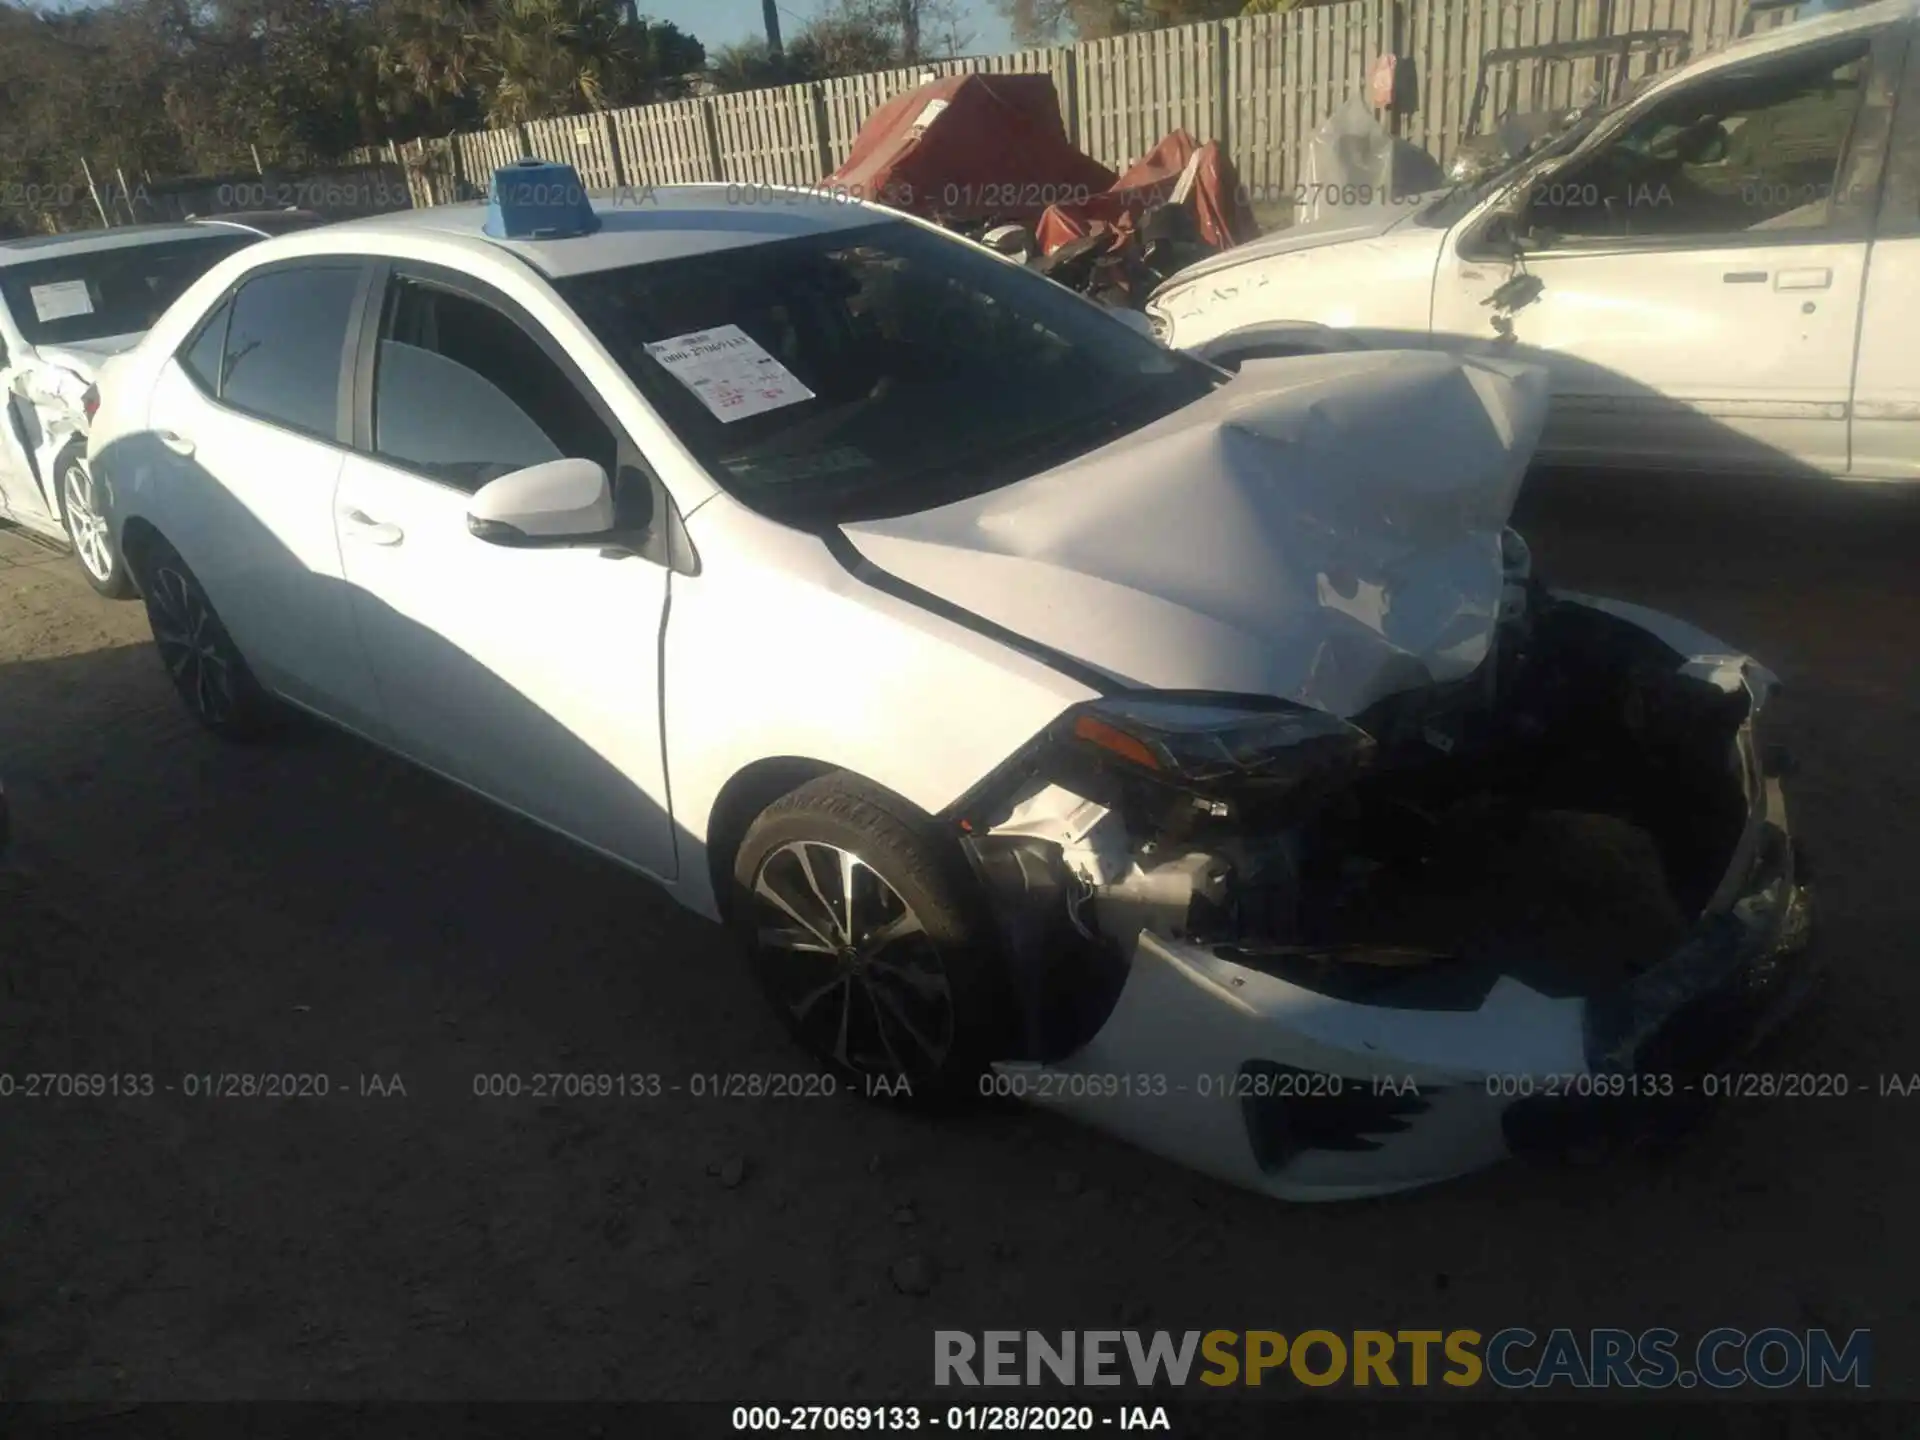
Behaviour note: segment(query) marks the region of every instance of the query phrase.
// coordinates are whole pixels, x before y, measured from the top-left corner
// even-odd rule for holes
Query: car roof
[[[1664,73],[1655,89],[1680,76],[1692,76],[1825,40],[1841,38],[1920,17],[1920,0],[1876,0],[1821,14],[1817,14],[1736,39],[1692,63]]]
[[[489,207],[477,200],[348,220],[274,240],[256,259],[292,255],[381,253],[389,244],[406,245],[425,237],[479,254],[513,253],[549,277],[557,278],[824,233],[900,218],[896,212],[816,191],[771,186],[712,184],[598,190],[588,194],[601,227],[589,235],[557,239],[497,239],[482,233]]]
[[[209,230],[204,225],[183,222],[132,225],[0,241],[0,267],[73,255],[170,242],[206,236]]]
[[[328,223],[326,217],[317,212],[291,207],[286,208],[221,212],[204,215],[193,215],[188,218],[195,227],[220,226],[245,229],[261,235],[271,236],[317,226]]]

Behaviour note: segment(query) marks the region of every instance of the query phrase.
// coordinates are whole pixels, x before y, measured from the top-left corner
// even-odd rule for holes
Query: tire
[[[1017,1029],[1010,985],[983,898],[955,843],[905,800],[844,771],[813,780],[770,805],[752,824],[735,857],[731,924],[747,951],[757,983],[789,1031],[816,1060],[867,1096],[941,1109],[977,1098],[990,1061],[1009,1057]]]
[[[60,516],[83,576],[95,591],[112,600],[132,598],[135,587],[97,504],[83,444],[76,439],[61,450],[54,463],[54,490]]]
[[[196,578],[172,546],[155,536],[140,548],[138,564],[141,591],[162,663],[190,712],[207,729],[227,740],[247,742],[277,730],[278,709],[257,681]]]

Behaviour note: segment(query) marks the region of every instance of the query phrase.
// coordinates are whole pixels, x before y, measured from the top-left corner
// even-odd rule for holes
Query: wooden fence
[[[821,180],[845,158],[861,125],[879,104],[931,76],[958,73],[1044,73],[1052,77],[1068,134],[1082,149],[1113,168],[1124,168],[1175,127],[1223,144],[1256,201],[1288,194],[1319,122],[1364,88],[1369,65],[1383,52],[1399,56],[1406,96],[1391,125],[1444,164],[1461,136],[1487,50],[1658,29],[1685,31],[1695,58],[1735,38],[1747,17],[1747,0],[1344,0],[1283,14],[1248,17],[803,84],[542,121],[506,129],[358,150],[348,160],[402,165],[416,206],[480,196],[495,166],[528,156],[572,164],[593,189],[702,181],[806,184]],[[1595,73],[1592,60],[1550,70],[1552,99],[1567,103]],[[1774,10],[1755,16],[1757,30],[1783,23],[1793,12]],[[1635,60],[1635,77],[1653,61]]]

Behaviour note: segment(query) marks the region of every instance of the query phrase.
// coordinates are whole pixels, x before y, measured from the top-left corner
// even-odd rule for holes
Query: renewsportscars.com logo
[[[1250,1386],[1296,1384],[1311,1387],[1491,1386],[1504,1389],[1712,1388],[1870,1387],[1871,1333],[1856,1329],[1840,1339],[1825,1329],[1712,1329],[1689,1344],[1671,1329],[1552,1329],[1543,1334],[1513,1326],[1485,1336],[1476,1330],[1236,1331],[935,1331],[934,1376],[936,1386]]]

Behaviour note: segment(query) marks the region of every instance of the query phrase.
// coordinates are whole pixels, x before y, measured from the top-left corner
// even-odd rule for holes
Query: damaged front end
[[[1799,998],[1809,977],[1807,896],[1779,791],[1784,760],[1759,738],[1760,712],[1778,682],[1764,668],[1677,621],[1637,607],[1545,590],[1530,577],[1524,545],[1508,534],[1506,598],[1492,653],[1464,680],[1392,695],[1348,719],[1279,699],[1158,691],[1109,696],[1070,711],[949,812],[995,904],[1025,1017],[1025,1051],[996,1065],[999,1087],[1233,1183],[1291,1199],[1335,1199],[1405,1189],[1471,1171],[1510,1153],[1558,1152],[1680,1121],[1699,1093],[1698,1079],[1747,1047]]]
[[[33,430],[25,439],[37,471],[43,477],[53,476],[58,455],[76,439],[84,446],[101,399],[98,384],[80,364],[57,356],[32,356],[0,372],[0,388],[26,402]]]

